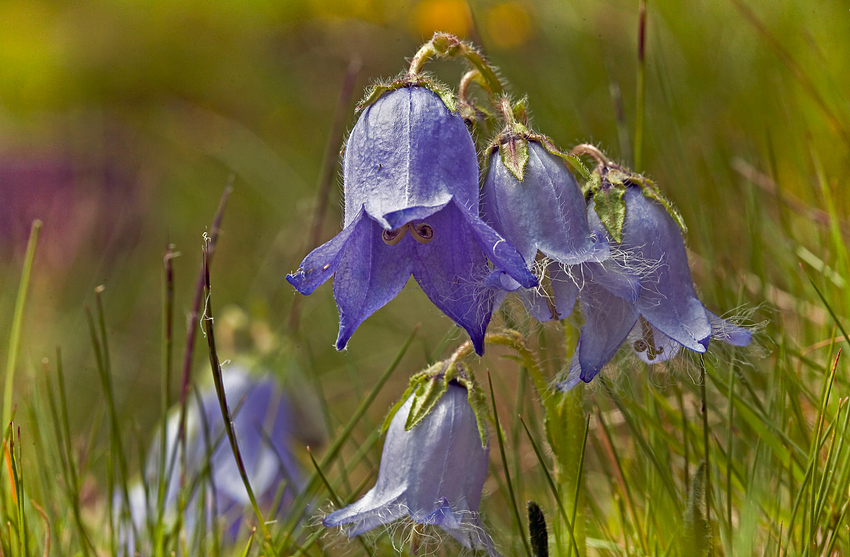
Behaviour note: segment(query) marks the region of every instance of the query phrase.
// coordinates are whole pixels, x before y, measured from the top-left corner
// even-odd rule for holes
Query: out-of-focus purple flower
[[[440,526],[466,548],[481,548],[497,556],[491,537],[483,530],[477,514],[488,465],[489,445],[483,447],[475,415],[467,399],[467,389],[451,381],[445,393],[426,417],[409,431],[405,431],[405,424],[413,402],[413,396],[408,398],[393,418],[387,432],[376,485],[358,501],[325,517],[322,523],[327,527],[346,526],[345,532],[351,537],[406,516],[420,524]]]
[[[590,232],[586,216],[586,204],[580,188],[564,162],[536,140],[513,136],[505,138],[507,143],[525,143],[528,157],[519,180],[515,172],[504,164],[501,154],[497,149],[490,155],[488,175],[485,180],[482,195],[482,217],[499,233],[515,246],[531,268],[539,251],[548,258],[547,270],[552,290],[552,299],[536,289],[521,289],[520,285],[506,276],[502,276],[500,298],[504,297],[507,291],[517,290],[526,307],[533,317],[541,321],[565,318],[572,310],[578,294],[578,286],[567,270],[567,266],[592,261],[601,261],[609,258],[609,250],[603,236]]]
[[[363,111],[348,140],[344,158],[345,217],[343,230],[333,239],[311,252],[287,280],[301,293],[307,295],[334,274],[334,295],[341,319],[336,349],[343,349],[354,331],[364,320],[398,294],[412,274],[432,302],[468,332],[479,355],[483,352],[483,338],[493,310],[493,291],[484,284],[490,272],[487,259],[525,287],[536,286],[536,280],[517,251],[479,217],[478,163],[474,144],[461,117],[449,110],[439,96],[425,87],[411,86],[388,91]]]
[[[224,530],[224,539],[232,542],[247,528],[242,520],[254,514],[224,429],[218,399],[214,388],[210,385],[187,403],[186,428],[186,474],[185,483],[187,507],[182,517],[183,529],[191,548],[205,532],[208,537],[214,519]],[[279,512],[302,485],[301,472],[290,450],[291,419],[288,402],[276,382],[270,377],[256,377],[242,367],[232,366],[223,370],[224,388],[233,417],[233,425],[251,486],[260,505],[266,512]],[[123,524],[120,529],[120,544],[131,554],[149,549],[149,529],[157,520],[159,487],[161,477],[161,439],[159,430],[153,439],[143,475],[142,484],[133,486],[129,491],[130,514],[138,539],[134,536],[131,524]],[[180,461],[182,454],[178,437],[180,410],[176,408],[170,412],[166,427],[164,522],[168,529],[176,524],[180,491]],[[116,515],[121,516],[121,494],[116,492]]]
[[[646,363],[656,363],[672,358],[682,346],[699,353],[705,353],[710,339],[715,338],[735,346],[749,345],[752,333],[708,311],[696,297],[680,228],[662,204],[645,196],[640,186],[627,185],[624,192],[625,216],[617,261],[581,266],[588,275],[579,295],[580,304],[585,320],[569,371],[569,376],[557,386],[565,391],[581,381],[590,382],[627,339],[633,351]],[[591,200],[587,212],[591,230],[607,234]],[[639,290],[633,290],[626,285],[639,281]]]

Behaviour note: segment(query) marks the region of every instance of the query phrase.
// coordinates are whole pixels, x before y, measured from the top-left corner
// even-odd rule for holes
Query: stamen
[[[414,233],[413,238],[420,243],[425,244],[429,243],[434,237],[434,233],[433,229],[430,225],[423,223],[415,225],[411,223],[407,223]]]
[[[405,233],[407,229],[407,225],[398,228],[390,231],[384,230],[382,232],[382,238],[385,243],[389,245],[393,245],[397,244],[402,240]]]
[[[657,355],[663,351],[663,347],[658,347],[655,342],[653,326],[641,316],[640,321],[643,339],[644,339],[647,351],[646,358],[651,361],[655,359]]]

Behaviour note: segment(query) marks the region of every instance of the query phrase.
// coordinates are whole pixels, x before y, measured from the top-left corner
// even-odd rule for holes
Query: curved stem
[[[485,336],[485,343],[506,346],[512,349],[520,356],[522,364],[528,371],[539,397],[545,401],[549,394],[548,385],[541,368],[536,358],[526,345],[525,340],[521,334],[514,330],[508,330],[503,333],[490,333]]]
[[[484,340],[485,344],[506,346],[515,351],[521,360],[521,364],[526,367],[537,391],[541,399],[545,399],[548,392],[548,385],[541,368],[536,358],[526,345],[524,337],[517,331],[509,329],[503,332],[495,333],[487,333]],[[474,353],[474,349],[471,341],[466,341],[457,348],[447,361],[446,370],[455,366]]]
[[[597,163],[597,168],[600,169],[606,166],[610,166],[612,163],[602,151],[592,144],[578,144],[569,153],[569,155],[578,157],[583,155],[592,157]]]
[[[503,92],[503,88],[501,83],[493,70],[480,54],[475,50],[465,46],[465,50],[463,54],[466,59],[471,62],[476,69],[478,69],[487,84],[487,88],[489,93],[494,96],[500,96]]]
[[[458,95],[459,102],[471,106],[472,104],[469,100],[469,87],[473,82],[481,84],[482,80],[482,77],[480,73],[477,69],[472,69],[463,75],[459,84]]]
[[[481,83],[491,96],[497,97],[503,93],[502,85],[492,68],[478,51],[455,36],[447,33],[436,33],[429,42],[422,46],[413,58],[406,76],[408,81],[415,81],[420,74],[426,62],[431,58],[436,55],[442,58],[452,58],[461,56],[471,63],[476,70],[480,73],[483,83]]]
[[[426,62],[436,54],[437,54],[432,40],[422,46],[412,59],[407,75],[407,81],[414,81],[421,72]]]

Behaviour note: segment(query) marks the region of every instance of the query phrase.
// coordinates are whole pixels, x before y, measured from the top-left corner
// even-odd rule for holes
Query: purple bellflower
[[[233,424],[250,483],[261,508],[275,512],[280,510],[302,486],[302,474],[290,450],[291,417],[288,403],[277,383],[269,377],[256,377],[237,365],[223,370],[223,383],[233,417]],[[254,515],[232,451],[224,431],[218,399],[214,388],[210,385],[200,393],[200,408],[195,397],[187,402],[186,429],[186,485],[190,491],[183,519],[183,530],[192,545],[198,540],[197,536],[208,535],[214,518],[224,526],[224,539],[234,543],[241,532],[248,532],[243,519]],[[144,485],[137,484],[129,490],[129,514],[134,524],[121,524],[119,539],[128,554],[145,553],[150,551],[148,529],[157,520],[158,492],[161,475],[160,470],[161,438],[159,431],[154,437],[143,474]],[[177,519],[180,484],[180,460],[182,452],[178,438],[180,411],[178,407],[171,412],[165,427],[166,437],[164,519],[167,528],[173,527]],[[282,484],[287,486],[284,492],[278,492]],[[120,505],[121,497],[116,495],[116,504]],[[115,514],[122,515],[118,507]]]
[[[343,175],[345,194],[344,228],[336,237],[312,251],[287,279],[300,293],[308,295],[334,274],[334,295],[341,319],[336,348],[342,350],[359,324],[398,294],[412,275],[432,302],[468,333],[478,353],[483,354],[483,338],[493,310],[493,291],[484,284],[490,272],[487,259],[527,289],[538,282],[516,250],[479,217],[478,161],[474,144],[462,118],[450,110],[439,96],[425,87],[409,86],[387,91],[363,111],[350,135],[345,149]]]
[[[488,466],[489,444],[483,446],[475,415],[468,399],[467,389],[451,381],[446,391],[427,415],[409,431],[405,431],[405,424],[411,409],[414,397],[410,396],[398,410],[388,427],[376,485],[357,502],[327,515],[322,522],[327,527],[346,526],[345,532],[351,537],[406,516],[420,524],[439,526],[465,547],[486,549],[490,555],[497,555],[491,539],[479,522],[478,509]]]
[[[566,379],[557,386],[566,391],[581,381],[590,382],[626,340],[641,360],[647,363],[657,363],[675,356],[681,347],[704,354],[711,338],[718,339],[735,346],[746,346],[752,338],[749,331],[721,318],[706,309],[696,296],[680,227],[662,203],[645,195],[642,187],[628,182],[622,195],[625,211],[618,256],[604,264],[581,265],[586,278],[578,298],[585,321]],[[616,245],[600,219],[592,199],[587,210],[591,230],[607,235],[613,250]]]
[[[608,258],[610,252],[604,236],[591,232],[588,226],[584,196],[564,160],[554,154],[554,147],[536,140],[513,136],[504,140],[515,144],[508,152],[516,152],[519,141],[527,144],[527,160],[518,180],[516,171],[505,164],[501,152],[493,152],[489,157],[489,171],[484,183],[482,195],[482,215],[491,226],[517,248],[531,268],[539,250],[547,259],[546,269],[551,285],[551,298],[539,289],[525,289],[506,275],[499,276],[501,289],[497,297],[498,304],[509,291],[517,291],[524,304],[533,317],[540,321],[565,318],[573,309],[579,289],[576,281],[569,273],[568,266],[591,261],[598,262]]]

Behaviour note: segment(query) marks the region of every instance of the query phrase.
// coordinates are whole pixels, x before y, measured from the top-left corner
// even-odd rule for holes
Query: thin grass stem
[[[12,413],[12,400],[14,384],[15,370],[17,363],[17,357],[19,352],[24,309],[39,235],[42,225],[41,220],[34,220],[32,225],[24,259],[23,269],[16,299],[10,335],[6,366],[6,373],[4,391],[3,418],[3,424],[7,424],[11,421]]]
[[[492,379],[489,384],[496,436],[498,442],[501,459],[505,476],[505,481],[510,500],[512,512],[527,556],[532,557],[527,537],[523,526],[518,504],[512,483],[506,455],[504,447],[503,434],[498,416],[498,412],[492,385]]]

